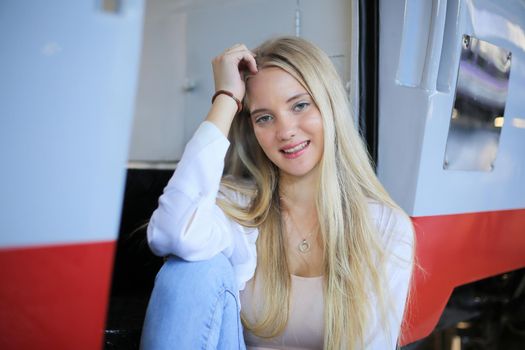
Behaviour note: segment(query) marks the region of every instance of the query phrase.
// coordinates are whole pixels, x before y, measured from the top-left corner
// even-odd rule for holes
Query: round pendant
[[[302,253],[306,253],[310,251],[310,243],[304,239],[303,239],[301,243],[298,246],[299,251]]]

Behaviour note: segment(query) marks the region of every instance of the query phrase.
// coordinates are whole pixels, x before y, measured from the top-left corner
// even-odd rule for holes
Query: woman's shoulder
[[[393,207],[385,203],[372,199],[368,199],[368,206],[371,220],[375,225],[379,234],[386,242],[387,246],[394,242],[403,242],[412,246],[414,238],[414,230],[412,221],[408,215],[402,210],[396,207]]]

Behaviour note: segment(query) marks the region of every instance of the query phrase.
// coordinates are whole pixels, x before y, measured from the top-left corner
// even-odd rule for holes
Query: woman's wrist
[[[215,124],[227,138],[234,116],[237,114],[238,108],[236,101],[229,96],[224,94],[218,94],[214,100],[210,110],[207,116],[206,120],[211,122]]]
[[[212,106],[217,104],[220,105],[220,108],[223,109],[231,110],[234,116],[237,114],[238,110],[238,105],[236,101],[231,97],[227,95],[223,94],[218,94],[214,99]]]
[[[230,98],[236,102],[237,106],[237,113],[240,113],[242,109],[242,105],[241,101],[230,91],[221,89],[216,91],[211,100],[212,104],[213,104],[214,101],[218,96],[223,95],[229,96]]]

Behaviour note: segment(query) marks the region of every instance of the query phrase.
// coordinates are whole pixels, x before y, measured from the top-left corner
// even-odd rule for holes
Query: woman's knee
[[[199,261],[187,261],[175,256],[170,256],[166,261],[158,273],[155,282],[155,286],[162,285],[167,287],[175,285],[193,289],[210,288],[223,288],[229,290],[234,290],[235,282],[234,270],[229,260],[221,253],[210,259]]]
[[[207,344],[216,344],[223,332],[227,332],[228,339],[234,336],[242,340],[239,336],[239,314],[237,293],[234,289],[234,271],[230,262],[222,253],[215,257],[206,261],[188,262],[176,257],[169,257],[158,273],[148,307],[144,324],[142,340],[143,348],[160,348],[159,344],[176,344],[172,347],[192,349],[203,347],[195,345],[203,342]]]

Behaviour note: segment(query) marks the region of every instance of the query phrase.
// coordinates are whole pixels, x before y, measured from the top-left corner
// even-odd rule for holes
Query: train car
[[[416,266],[401,342],[407,349],[513,349],[507,338],[524,339],[525,325],[525,105],[525,1],[521,0],[384,0],[270,1],[106,0],[42,3],[9,0],[0,4],[1,77],[0,150],[4,163],[0,184],[2,203],[0,245],[0,349],[52,348],[57,349],[137,349],[144,314],[155,274],[163,260],[148,252],[143,229],[189,138],[206,115],[213,89],[210,60],[224,48],[241,41],[251,48],[272,35],[298,35],[313,41],[329,54],[344,82],[354,110],[356,127],[362,132],[381,182],[412,219],[416,230]]]
[[[413,288],[414,302],[408,315],[408,326],[405,343],[426,337],[440,323],[441,328],[462,321],[460,328],[477,328],[465,320],[478,316],[478,334],[473,331],[462,341],[467,349],[508,349],[501,338],[502,331],[523,321],[523,268],[525,264],[525,193],[524,178],[525,158],[522,153],[525,148],[524,102],[522,98],[524,89],[525,5],[524,1],[447,1],[380,1],[378,104],[378,175],[385,186],[413,219],[417,235],[417,256],[420,267],[416,272]],[[488,277],[501,275],[483,282]]]
[[[0,349],[98,349],[102,347],[111,278],[122,203],[138,73],[143,22],[144,5],[142,0],[118,1],[8,1],[0,1],[0,41],[2,48],[0,58],[0,156],[2,163],[0,174]]]

